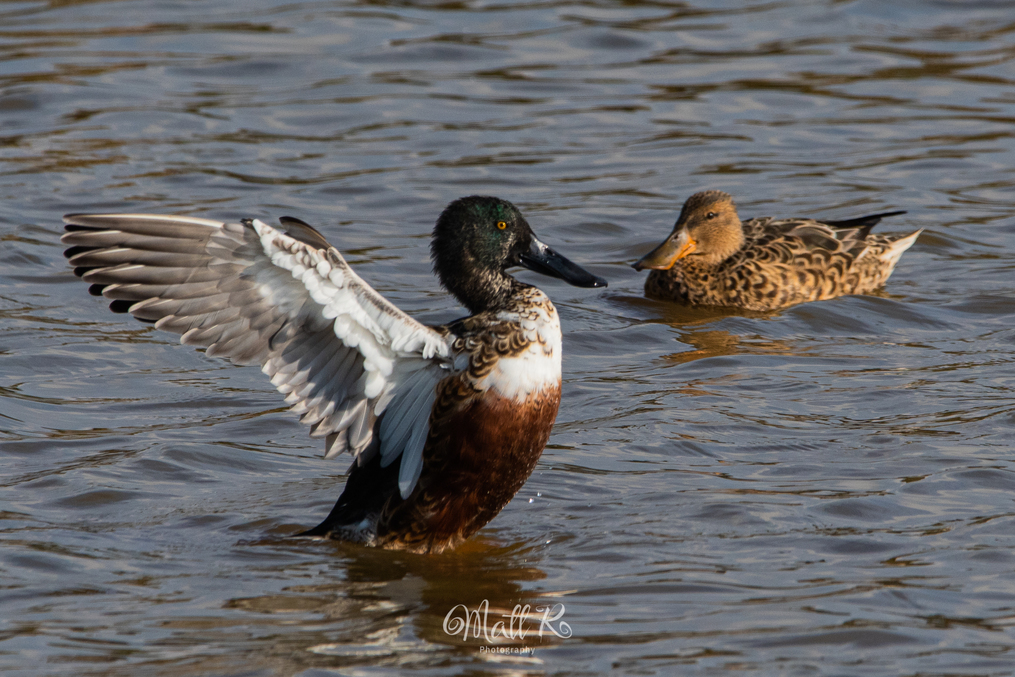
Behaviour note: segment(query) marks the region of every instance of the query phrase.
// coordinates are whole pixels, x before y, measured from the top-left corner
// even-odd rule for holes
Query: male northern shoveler
[[[772,310],[799,303],[870,292],[886,282],[903,252],[915,242],[920,230],[903,237],[871,235],[870,230],[884,217],[906,213],[902,211],[886,212],[842,221],[803,219],[776,220],[768,216],[741,222],[730,194],[715,190],[696,193],[686,201],[671,234],[663,243],[633,265],[636,270],[652,269],[645,283],[645,295],[664,300],[674,300],[692,304],[740,307],[755,310]]]
[[[442,284],[472,315],[443,326],[428,327],[410,318],[364,282],[319,232],[298,219],[282,218],[283,232],[255,219],[230,224],[190,217],[136,214],[69,215],[63,241],[76,274],[92,284],[91,291],[113,300],[110,307],[182,335],[181,343],[207,347],[208,356],[224,356],[239,364],[259,364],[315,437],[325,437],[327,458],[348,450],[355,459],[342,495],[326,520],[304,534],[422,553],[436,553],[455,547],[492,519],[511,499],[531,473],[547,441],[557,413],[561,390],[561,332],[557,311],[542,290],[515,280],[505,270],[519,265],[582,287],[606,287],[605,283],[541,243],[515,205],[495,197],[472,196],[451,202],[436,222],[431,245],[432,265]]]

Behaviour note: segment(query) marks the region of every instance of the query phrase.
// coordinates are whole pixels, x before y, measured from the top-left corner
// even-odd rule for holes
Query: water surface
[[[1015,25],[1008,2],[358,2],[9,2],[0,4],[0,521],[0,667],[9,674],[130,675],[573,674],[1006,675],[1015,661],[1014,320]],[[472,193],[495,194],[519,204],[542,239],[612,282],[605,292],[578,289],[524,272],[557,303],[565,330],[564,399],[553,436],[534,475],[503,513],[458,553],[429,558],[286,538],[326,516],[343,483],[347,460],[327,461],[257,369],[235,367],[178,344],[175,337],[111,314],[72,275],[62,256],[60,215],[77,211],[148,211],[220,218],[298,216],[318,226],[372,285],[424,321],[443,322],[462,313],[431,276],[426,247],[433,222],[447,201]],[[642,298],[643,275],[628,266],[669,232],[683,198],[705,187],[733,192],[743,215],[846,217],[895,208],[909,211],[878,226],[884,232],[926,229],[881,294],[837,299],[767,314],[688,309]],[[482,639],[445,633],[444,619],[458,604],[475,610],[486,600],[493,619],[519,605],[562,605],[571,636],[530,635],[506,646],[533,648],[531,654],[493,654]]]

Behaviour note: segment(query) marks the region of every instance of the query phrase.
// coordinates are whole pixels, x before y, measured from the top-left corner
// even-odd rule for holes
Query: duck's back
[[[920,231],[902,238],[869,234],[883,214],[848,221],[824,223],[810,219],[775,220],[771,216],[743,221],[744,244],[738,251],[718,264],[708,265],[687,256],[667,271],[652,271],[646,282],[646,293],[652,297],[676,299],[689,304],[731,306],[763,311],[781,308],[799,303],[833,298],[841,295],[867,293],[881,286],[890,275],[902,253],[912,245]]]

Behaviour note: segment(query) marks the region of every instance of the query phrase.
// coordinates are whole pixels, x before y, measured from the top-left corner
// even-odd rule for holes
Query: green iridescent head
[[[586,272],[539,241],[517,207],[505,200],[488,196],[470,196],[453,201],[440,216],[434,228],[431,249],[434,271],[446,288],[473,313],[491,308],[518,283],[505,272],[508,268],[520,265],[544,274],[560,278],[576,286],[597,287],[606,285],[605,281]]]

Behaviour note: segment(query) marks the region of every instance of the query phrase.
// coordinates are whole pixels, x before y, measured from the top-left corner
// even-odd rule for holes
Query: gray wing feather
[[[222,356],[241,364],[258,363],[315,437],[327,437],[327,457],[346,451],[366,457],[382,448],[387,466],[418,438],[425,440],[436,384],[450,369],[449,340],[408,317],[366,284],[316,231],[300,222],[283,222],[297,229],[297,240],[259,221],[224,223],[188,217],[129,214],[121,215],[71,215],[65,218],[69,228],[63,239],[76,273],[120,308],[165,330],[180,334],[182,343],[206,347],[208,355]],[[401,468],[409,477],[418,477],[422,445]]]

